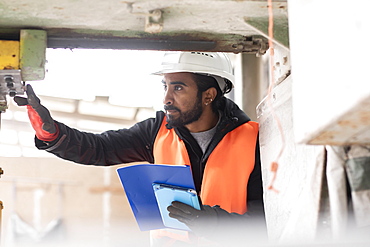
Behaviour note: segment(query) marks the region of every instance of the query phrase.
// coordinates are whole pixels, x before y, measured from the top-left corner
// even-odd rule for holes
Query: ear
[[[216,97],[217,96],[217,92],[216,88],[212,87],[203,92],[203,103],[206,105],[210,104]]]

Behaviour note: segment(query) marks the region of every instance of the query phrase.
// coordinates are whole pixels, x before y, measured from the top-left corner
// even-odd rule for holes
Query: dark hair
[[[201,97],[202,93],[212,87],[216,88],[217,92],[216,96],[213,100],[211,106],[212,106],[212,110],[216,113],[218,113],[218,110],[221,109],[221,99],[223,98],[223,94],[215,78],[211,76],[204,75],[195,73],[192,73],[198,88],[198,97]]]

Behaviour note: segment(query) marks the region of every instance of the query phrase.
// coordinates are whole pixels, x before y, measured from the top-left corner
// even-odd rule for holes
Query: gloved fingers
[[[196,214],[198,210],[191,206],[181,202],[177,201],[173,201],[171,205],[172,206],[177,209],[182,211],[187,214]]]
[[[169,206],[168,205],[167,209],[171,216],[172,215],[174,216],[177,215],[181,217],[190,217],[192,215],[188,210],[184,210],[180,208],[173,206],[173,204]]]
[[[28,101],[27,98],[22,97],[18,96],[16,96],[15,95],[14,100],[17,104],[19,106],[23,106],[28,105]]]
[[[186,204],[176,201],[174,201],[167,209],[169,212],[169,216],[178,220],[183,223],[187,224],[188,225],[193,225],[195,220],[199,218],[199,213],[200,211]]]
[[[14,97],[14,101],[16,102],[18,106],[30,105],[34,108],[36,109],[40,104],[40,100],[36,95],[33,90],[32,86],[29,84],[26,85],[26,90],[27,98],[16,96]]]
[[[52,134],[56,132],[55,121],[51,118],[49,110],[42,105],[40,104],[40,100],[36,95],[31,85],[27,83],[26,88],[26,90],[28,103],[37,113],[41,119],[42,121],[42,129]]]
[[[33,90],[32,86],[29,84],[27,84],[26,87],[26,91],[29,105],[30,105],[37,110],[37,109],[40,105],[40,100],[36,95]]]
[[[169,213],[169,216],[172,218],[176,219],[181,222],[187,224],[193,220],[186,217],[182,217],[181,215],[173,213]]]
[[[169,217],[176,219],[181,222],[186,224],[186,225],[190,226],[194,225],[194,221],[199,217],[198,215],[188,214],[187,214],[180,210],[174,209],[171,205],[168,209],[170,213],[169,212]]]

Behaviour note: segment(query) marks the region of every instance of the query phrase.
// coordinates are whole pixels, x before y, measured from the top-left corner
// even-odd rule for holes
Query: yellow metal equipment
[[[20,51],[20,46],[19,41],[14,41],[0,40],[0,70],[18,70],[19,68],[20,63],[19,59]]]
[[[45,75],[46,48],[47,46],[47,36],[46,31],[40,30],[20,30],[20,40],[0,40],[0,113],[4,112],[7,108],[7,103],[6,96],[8,95],[12,97],[19,94],[24,94],[24,81],[43,80]]]

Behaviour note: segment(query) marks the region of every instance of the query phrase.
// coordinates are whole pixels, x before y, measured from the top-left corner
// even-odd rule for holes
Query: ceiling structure
[[[49,48],[96,48],[158,50],[190,50],[209,51],[238,52],[264,54],[268,48],[267,36],[268,20],[269,14],[267,1],[243,0],[137,0],[130,1],[110,0],[101,1],[79,0],[9,0],[0,2],[0,39],[19,39],[19,29],[39,29],[47,31]],[[287,4],[286,0],[273,1],[272,7],[274,18],[274,36],[276,42],[288,47],[288,37]]]

